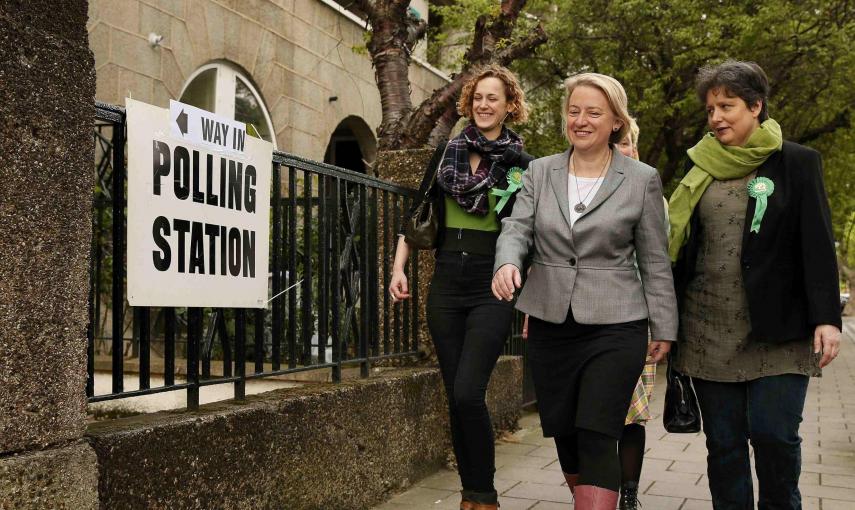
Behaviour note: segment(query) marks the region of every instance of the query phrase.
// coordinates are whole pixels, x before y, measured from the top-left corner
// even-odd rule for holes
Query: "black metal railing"
[[[332,381],[341,381],[343,367],[357,365],[361,376],[366,377],[372,364],[381,359],[413,355],[418,352],[418,296],[417,251],[407,266],[414,299],[393,305],[387,291],[401,213],[408,205],[415,191],[369,176],[275,151],[272,163],[273,181],[270,200],[271,229],[269,291],[275,297],[266,309],[233,309],[130,307],[126,302],[125,253],[126,218],[125,117],[123,108],[97,102],[94,135],[96,153],[89,305],[87,398],[91,402],[187,389],[187,407],[198,407],[200,386],[233,383],[235,398],[244,399],[246,380],[317,369],[330,369]],[[110,390],[96,392],[95,372],[111,374]],[[139,380],[136,389],[125,389],[126,375]],[[162,384],[152,384],[153,376],[161,376]]]

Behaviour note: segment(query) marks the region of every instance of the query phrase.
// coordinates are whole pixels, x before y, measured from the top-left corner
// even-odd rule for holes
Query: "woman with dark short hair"
[[[745,510],[754,508],[749,445],[753,446],[761,509],[801,509],[801,497],[798,487],[801,465],[799,429],[809,380],[838,355],[841,321],[838,299],[838,278],[829,207],[823,183],[821,157],[816,151],[783,139],[781,128],[768,112],[769,85],[764,71],[753,62],[728,61],[699,70],[696,93],[705,105],[710,132],[687,153],[693,165],[671,197],[669,253],[674,265],[680,319],[675,369],[692,377],[701,410],[708,453],[708,478],[715,510]]]

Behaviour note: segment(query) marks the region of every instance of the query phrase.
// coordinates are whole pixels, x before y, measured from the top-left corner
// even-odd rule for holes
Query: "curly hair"
[[[457,103],[457,110],[460,115],[469,119],[473,120],[473,98],[477,84],[482,80],[489,77],[497,78],[504,83],[509,114],[506,121],[522,123],[528,119],[529,108],[525,100],[525,94],[515,74],[507,68],[494,64],[490,64],[479,69],[464,85]]]

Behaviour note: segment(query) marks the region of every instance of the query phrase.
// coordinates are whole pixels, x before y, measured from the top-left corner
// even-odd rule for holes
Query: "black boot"
[[[620,493],[619,510],[639,510],[639,503],[637,498],[638,492],[638,482],[626,482],[622,485]]]

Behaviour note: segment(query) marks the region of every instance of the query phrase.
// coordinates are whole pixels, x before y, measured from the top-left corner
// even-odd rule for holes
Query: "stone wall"
[[[0,509],[52,508],[94,509],[96,501],[96,458],[87,444],[80,442],[85,426],[86,337],[93,152],[92,123],[95,80],[92,55],[88,48],[85,27],[88,3],[84,0],[0,1],[0,140],[0,277]]]
[[[198,412],[165,412],[91,425],[87,434],[98,455],[100,504],[102,508],[238,509],[366,509],[443,465],[450,447],[445,399],[438,369],[394,369],[369,379],[280,390],[249,398],[244,402],[227,402],[202,406]],[[514,428],[520,413],[522,367],[520,358],[502,358],[491,380],[488,400],[497,427]]]
[[[93,509],[98,507],[96,455],[88,443],[82,441],[69,446],[20,454],[0,460],[0,510],[39,510],[43,509],[62,510],[72,510]]]
[[[189,77],[204,64],[225,60],[245,72],[258,89],[271,117],[278,149],[322,162],[330,136],[340,122],[348,116],[358,116],[374,129],[379,126],[381,115],[379,94],[369,56],[358,48],[364,47],[364,26],[337,7],[318,0],[264,0],[242,1],[190,0],[91,0],[88,30],[97,70],[97,99],[122,106],[127,96],[162,107],[168,106],[169,99],[178,99]],[[410,71],[413,101],[420,102],[445,81],[444,76],[422,64],[414,63]],[[152,47],[148,41],[149,32],[164,36],[159,47]]]
[[[87,298],[90,240],[93,146],[91,134],[94,84],[92,55],[87,47],[85,30],[86,2],[82,0],[57,2],[43,1],[0,3],[0,103],[0,233],[0,375],[0,452],[16,451],[74,440],[83,435],[85,406]]]

